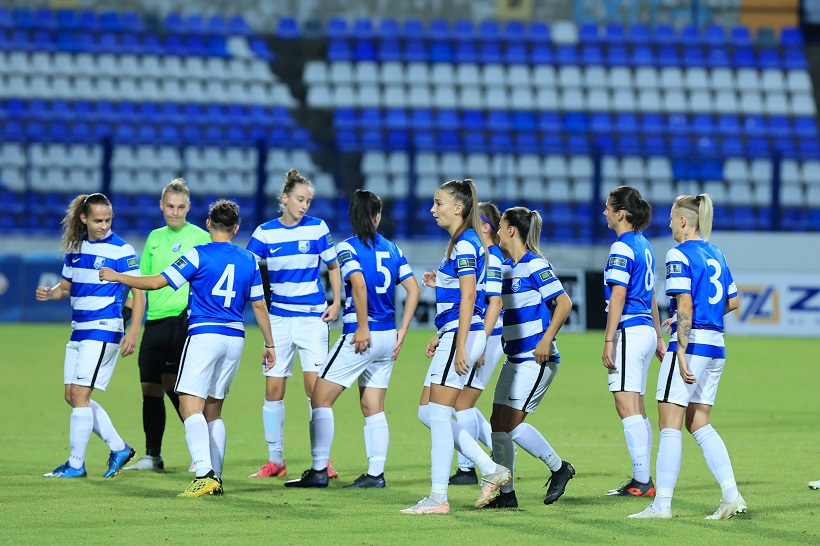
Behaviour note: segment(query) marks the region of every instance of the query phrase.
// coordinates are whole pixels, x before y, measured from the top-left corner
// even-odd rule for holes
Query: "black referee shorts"
[[[139,352],[138,361],[140,372],[140,382],[145,383],[162,384],[161,378],[162,374],[178,375],[180,359],[187,335],[187,310],[178,316],[146,321]]]

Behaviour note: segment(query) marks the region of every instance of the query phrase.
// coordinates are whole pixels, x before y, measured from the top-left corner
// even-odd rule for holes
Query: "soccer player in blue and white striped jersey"
[[[251,301],[255,317],[263,333],[265,347],[263,353],[265,367],[273,367],[276,357],[258,264],[252,254],[231,242],[239,227],[239,207],[232,201],[220,200],[211,205],[206,226],[211,235],[212,243],[193,247],[158,275],[123,278],[122,274],[106,268],[100,270],[99,279],[122,283],[137,288],[155,291],[169,285],[176,291],[190,282],[188,335],[182,356],[175,391],[179,394],[181,415],[184,421],[187,444],[196,468],[196,477],[180,496],[191,497],[222,493],[222,476],[226,439],[225,424],[221,417],[222,407],[238,368],[244,345],[244,326],[243,311],[247,302]]]
[[[336,320],[340,306],[341,281],[333,239],[324,220],[306,215],[314,195],[314,185],[298,173],[294,168],[286,173],[280,200],[281,217],[257,226],[246,248],[260,260],[266,261],[271,293],[270,320],[277,351],[277,365],[265,372],[266,391],[263,407],[263,421],[265,437],[268,443],[269,461],[250,477],[284,477],[287,472],[283,451],[283,433],[285,417],[284,397],[287,377],[291,376],[298,350],[304,378],[304,385],[309,404],[318,372],[328,354],[329,334],[328,322]],[[333,295],[333,304],[327,306],[325,290],[320,281],[320,263],[325,262]],[[330,465],[327,473],[334,479],[337,474]]]
[[[381,199],[371,192],[357,189],[350,199],[349,215],[354,235],[336,246],[346,291],[343,332],[330,352],[320,372],[312,395],[311,441],[313,464],[300,478],[286,482],[286,487],[326,487],[328,483],[327,467],[334,434],[334,418],[332,406],[344,390],[358,380],[361,407],[365,420],[364,435],[366,452],[369,463],[368,470],[346,488],[385,488],[384,470],[389,442],[389,430],[384,408],[384,401],[394,362],[398,356],[419,301],[420,289],[411,269],[399,247],[376,232],[381,216]],[[395,287],[399,283],[407,292],[401,324],[397,331],[395,323]]]
[[[655,501],[643,511],[629,518],[672,519],[671,502],[681,463],[682,451],[681,427],[685,416],[687,428],[701,448],[707,464],[721,488],[721,504],[707,520],[728,519],[747,510],[746,502],[739,493],[730,458],[723,440],[710,424],[710,417],[720,379],[725,363],[725,349],[723,335],[725,314],[738,308],[738,291],[721,249],[706,241],[712,230],[714,209],[711,198],[707,193],[696,196],[683,195],[676,198],[670,213],[670,227],[677,246],[666,253],[666,294],[672,297],[673,324],[671,341],[660,370],[656,395],[659,405],[660,444],[657,459],[657,487]]]
[[[476,407],[477,401],[488,385],[497,364],[503,353],[501,341],[502,334],[501,263],[504,259],[501,250],[498,246],[498,227],[501,215],[495,204],[483,201],[479,206],[479,216],[481,220],[480,236],[487,249],[487,266],[484,301],[481,302],[484,313],[486,344],[484,353],[471,369],[461,394],[456,402],[455,411],[456,420],[468,434],[492,449],[491,426]],[[457,457],[458,467],[456,473],[449,480],[449,485],[469,485],[478,483],[474,463],[459,452]]]
[[[123,334],[122,308],[124,291],[122,285],[100,282],[97,271],[108,266],[127,275],[139,274],[139,263],[132,246],[111,231],[113,208],[107,197],[100,193],[79,195],[70,204],[63,222],[62,249],[65,255],[61,282],[54,287],[40,286],[35,290],[37,301],[61,300],[70,297],[72,309],[72,334],[66,349],[64,368],[65,399],[72,407],[69,438],[72,451],[67,462],[43,476],[48,477],[69,478],[86,477],[85,454],[92,431],[108,444],[111,451],[105,477],[114,477],[136,452],[122,440],[104,409],[90,397],[94,389],[105,391],[112,376],[119,352],[125,357],[135,351],[145,308],[144,294],[139,290],[134,291],[132,321],[127,333]]]
[[[539,213],[523,207],[515,207],[504,211],[499,226],[499,244],[509,258],[502,263],[503,338],[506,357],[495,390],[491,420],[494,460],[508,468],[513,469],[515,460],[514,442],[535,457],[546,463],[552,472],[544,504],[552,504],[562,495],[568,482],[575,474],[574,466],[560,457],[539,431],[524,421],[528,413],[534,413],[558,371],[560,359],[555,337],[571,311],[572,303],[550,264],[540,251],[539,244],[542,221]],[[509,482],[501,486],[500,494],[487,508],[512,508],[518,506],[512,475]],[[550,306],[554,301],[554,310],[550,312]]]
[[[427,373],[419,407],[419,419],[430,428],[432,441],[431,460],[431,494],[402,512],[408,514],[450,513],[447,495],[450,468],[455,448],[472,460],[482,473],[482,491],[475,505],[480,508],[497,496],[499,486],[509,480],[510,471],[494,462],[479,446],[475,440],[452,418],[453,409],[471,368],[484,352],[486,338],[484,326],[482,302],[484,294],[486,250],[478,234],[481,224],[475,185],[472,180],[452,181],[442,184],[435,194],[431,212],[437,224],[450,233],[451,238],[435,279],[437,310],[435,322],[439,332],[428,344],[425,352],[432,360]]]
[[[610,191],[603,213],[608,227],[616,232],[617,239],[611,246],[604,273],[607,314],[602,361],[608,372],[609,389],[613,394],[616,409],[621,419],[632,464],[632,478],[621,486],[608,492],[609,496],[654,496],[655,488],[650,475],[650,455],[652,443],[652,425],[646,416],[644,397],[647,377],[653,354],[661,361],[667,349],[662,335],[654,289],[655,279],[655,259],[651,246],[641,232],[650,222],[652,209],[636,189],[629,186],[620,186]]]

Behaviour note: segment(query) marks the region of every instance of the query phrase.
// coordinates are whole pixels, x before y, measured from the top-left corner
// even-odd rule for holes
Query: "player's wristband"
[[[269,345],[265,344],[264,347],[267,348],[275,348],[275,346],[273,345]]]
[[[605,343],[612,343],[615,341],[613,340],[605,340]]]

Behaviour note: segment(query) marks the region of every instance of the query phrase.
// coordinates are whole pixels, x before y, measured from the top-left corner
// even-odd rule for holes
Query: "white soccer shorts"
[[[477,368],[474,366],[471,370],[465,385],[482,391],[485,390],[492,378],[493,373],[500,359],[503,355],[503,349],[501,341],[501,335],[491,335],[487,340],[484,353],[485,357],[482,366]]]
[[[614,338],[614,359],[616,366],[615,370],[608,369],[609,392],[638,392],[644,396],[646,389],[647,376],[657,345],[657,333],[653,326],[643,325],[638,325],[616,331]]]
[[[329,327],[320,317],[286,317],[269,315],[276,356],[276,363],[272,369],[263,374],[269,377],[291,377],[297,352],[298,351],[303,373],[319,372],[328,355]]]
[[[560,364],[556,362],[551,362],[541,365],[532,360],[527,360],[520,363],[512,363],[507,360],[503,365],[496,386],[493,404],[505,405],[529,413],[534,413],[537,407],[549,388],[559,369]]]
[[[221,400],[227,397],[232,382],[238,369],[244,345],[244,337],[231,336],[212,334],[196,334],[188,337],[182,354],[179,373],[175,387],[175,392],[194,396],[204,399],[210,397]]]
[[[355,347],[351,342],[354,334],[345,334],[340,337],[331,349],[325,362],[319,373],[319,377],[331,382],[350,388],[358,377],[358,387],[387,389],[393,366],[392,353],[397,340],[396,329],[384,331],[370,331],[371,345],[364,353],[356,354]]]
[[[119,353],[119,343],[96,341],[98,340],[83,340],[81,341],[69,341],[66,347],[64,363],[64,384],[73,384],[93,388],[101,391],[105,391],[112,377]]]
[[[673,403],[685,407],[692,403],[714,405],[720,379],[725,363],[725,358],[720,358],[692,355],[687,355],[687,363],[690,371],[696,378],[696,382],[692,384],[686,384],[680,375],[678,359],[676,351],[667,351],[660,369],[656,394],[657,401]],[[702,330],[692,330],[690,337],[690,342],[696,342],[700,338],[706,338],[710,341],[722,345],[723,339],[722,333]]]
[[[452,330],[443,334],[429,366],[424,384],[425,387],[437,384],[462,390],[470,374],[472,367],[484,351],[487,336],[483,330],[470,331],[466,341],[466,347],[467,357],[470,367],[465,375],[458,375],[453,362],[456,350],[455,341],[456,330]]]

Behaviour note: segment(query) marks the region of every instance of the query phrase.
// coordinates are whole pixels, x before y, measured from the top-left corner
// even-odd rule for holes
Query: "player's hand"
[[[406,334],[406,330],[399,329],[397,332],[397,338],[396,343],[392,352],[392,360],[396,360],[398,357],[402,347]]]
[[[548,362],[550,357],[551,351],[552,338],[550,338],[545,335],[537,344],[535,348],[534,355],[535,362],[541,364]]]
[[[661,323],[661,327],[664,328],[664,332],[668,334],[671,334],[672,330],[672,325],[674,321],[674,319],[675,318],[671,317],[666,319]]]
[[[130,355],[135,352],[137,345],[137,341],[138,335],[136,330],[132,328],[124,335],[119,344],[120,348],[120,353],[122,357],[126,357]]]
[[[274,367],[276,360],[275,348],[270,347],[265,347],[263,354],[263,360],[264,372],[268,371]]]
[[[486,349],[481,355],[474,365],[476,369],[480,368],[484,365],[485,361],[485,359]]]
[[[691,373],[689,369],[687,360],[686,355],[679,352],[678,355],[678,361],[680,373],[682,378],[685,383],[690,384],[694,384],[696,381],[696,377]]]
[[[332,322],[336,320],[338,316],[340,305],[339,303],[334,303],[329,306],[326,309],[321,315],[321,319],[325,322]]]
[[[614,342],[605,342],[602,357],[603,366],[609,369],[616,370],[616,365],[614,361]]]
[[[118,273],[111,269],[106,267],[102,267],[99,271],[99,280],[103,281],[116,282],[117,277]]]
[[[51,300],[51,294],[52,290],[51,287],[45,286],[38,286],[35,292],[35,296],[36,300],[42,302]]]
[[[369,327],[363,327],[359,326],[354,333],[353,339],[351,340],[350,344],[355,346],[355,354],[362,354],[370,347],[371,343]]]
[[[435,288],[436,271],[430,271],[428,272],[424,272],[422,276],[422,285],[428,287]]]
[[[432,358],[439,344],[440,340],[438,335],[434,335],[434,337],[430,340],[426,346],[425,350],[425,354],[428,358]]]
[[[457,346],[454,357],[453,362],[457,375],[464,375],[469,372],[470,367],[469,360],[468,362],[466,347]]]
[[[655,354],[659,361],[663,361],[665,354],[667,350],[667,344],[663,338],[658,338],[657,343]]]

